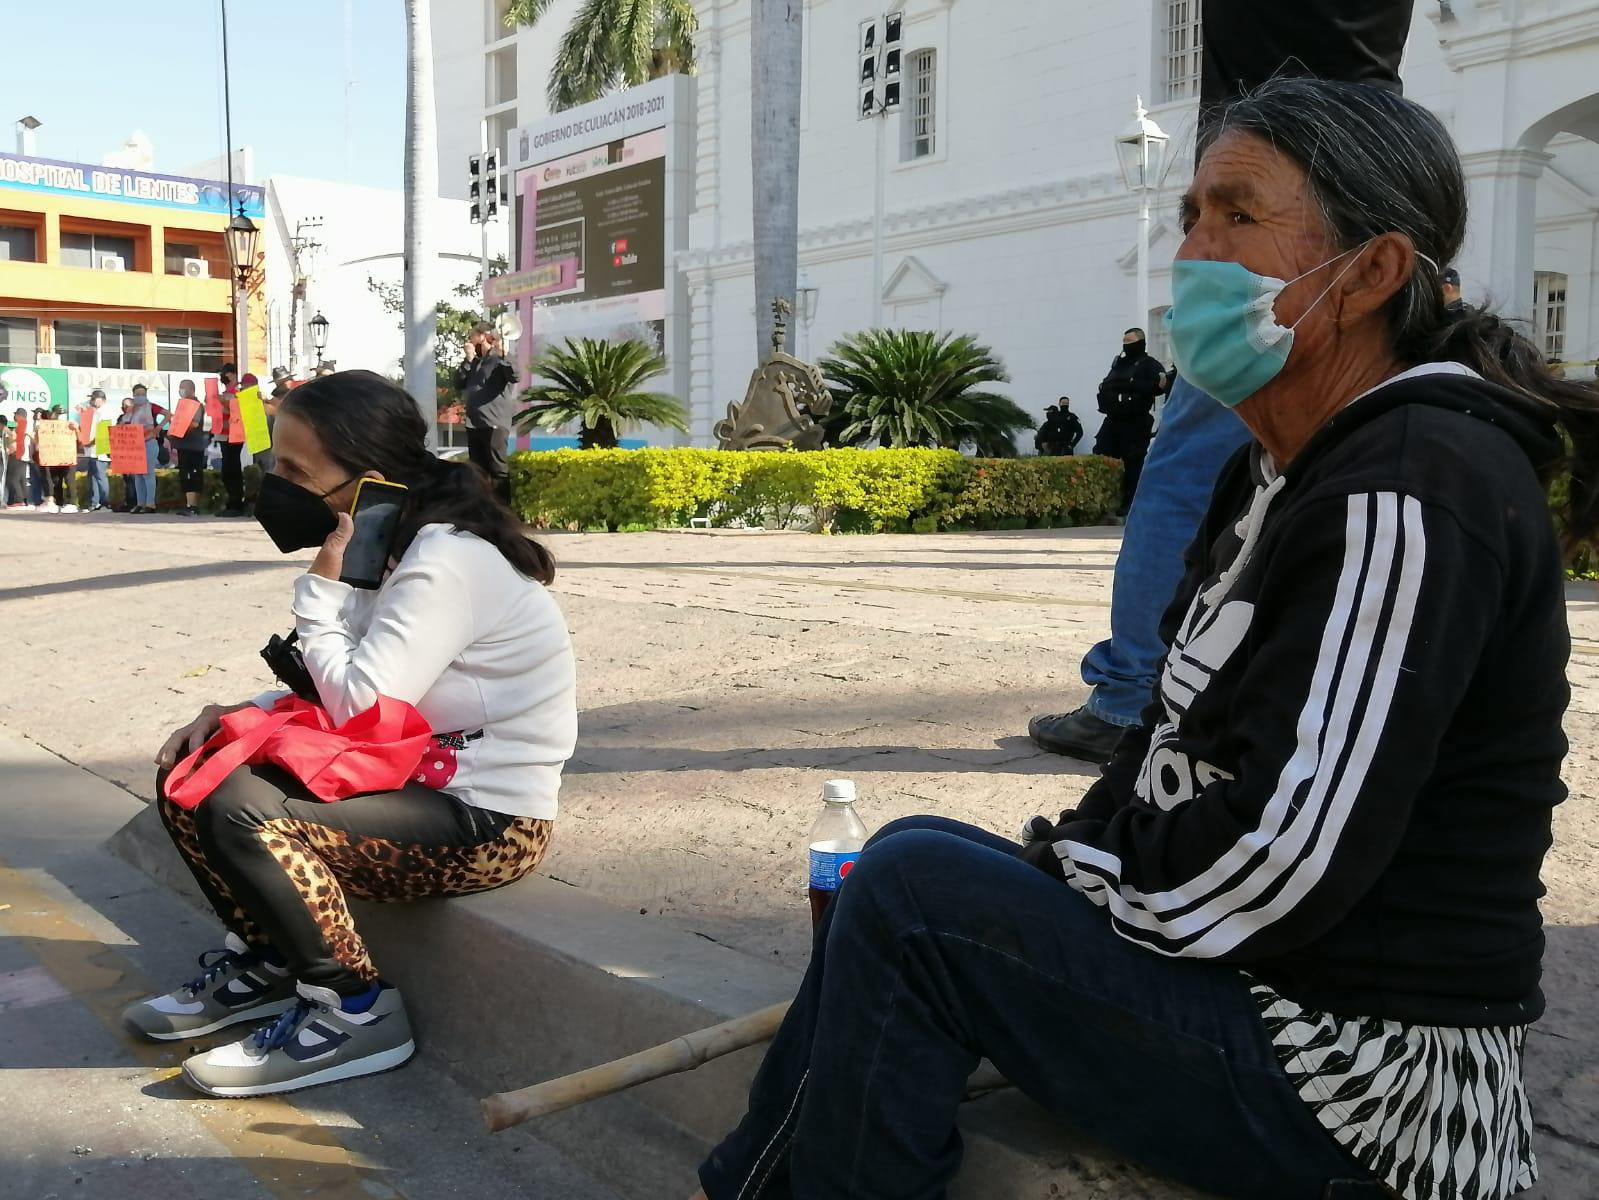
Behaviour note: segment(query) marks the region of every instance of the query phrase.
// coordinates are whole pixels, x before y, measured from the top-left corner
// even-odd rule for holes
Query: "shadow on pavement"
[[[75,579],[11,588],[0,588],[0,603],[87,591],[116,590],[169,582],[252,574],[260,571],[287,570],[303,571],[303,565],[296,563],[286,564],[260,560],[234,560],[214,563],[200,563]]]

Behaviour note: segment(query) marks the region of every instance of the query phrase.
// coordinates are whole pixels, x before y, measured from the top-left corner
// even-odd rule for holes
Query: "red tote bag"
[[[220,729],[199,750],[182,760],[166,778],[166,797],[184,810],[196,808],[231,772],[244,765],[274,764],[293,775],[318,799],[331,803],[357,794],[396,790],[413,777],[432,736],[431,728],[413,705],[380,695],[376,705],[337,727],[324,709],[293,696],[280,699],[270,711],[253,706],[222,716]]]

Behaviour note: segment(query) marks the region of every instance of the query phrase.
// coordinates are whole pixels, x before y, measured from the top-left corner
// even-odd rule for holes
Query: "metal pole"
[[[872,327],[881,329],[883,322],[884,249],[886,124],[888,113],[884,110],[876,114],[873,119],[876,129],[876,155],[874,173],[873,265],[872,277],[873,281]]]
[[[1137,252],[1137,292],[1138,314],[1133,324],[1144,329],[1148,323],[1149,303],[1148,239],[1150,223],[1150,206],[1148,189],[1139,192],[1139,222]]]

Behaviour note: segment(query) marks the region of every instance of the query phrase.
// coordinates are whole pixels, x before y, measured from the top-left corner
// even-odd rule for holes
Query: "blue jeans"
[[[1161,425],[1148,452],[1127,521],[1113,579],[1110,638],[1095,645],[1081,664],[1082,677],[1093,689],[1085,707],[1095,716],[1114,725],[1134,727],[1151,701],[1165,647],[1159,633],[1160,620],[1173,599],[1183,573],[1183,554],[1196,534],[1220,472],[1227,459],[1251,437],[1239,418],[1179,376],[1167,401]]]
[[[46,497],[46,481],[44,469],[36,464],[31,463],[27,465],[28,477],[28,493],[29,503],[37,507],[43,504]]]
[[[109,489],[107,473],[107,464],[94,455],[80,457],[79,466],[89,481],[89,506],[104,505],[109,504]]]
[[[156,490],[156,476],[158,453],[158,446],[156,440],[152,439],[145,442],[145,452],[148,469],[145,474],[133,476],[135,489],[136,505],[153,508],[155,504]]]
[[[1020,1089],[1064,1121],[1132,1160],[1201,1189],[1242,1200],[1311,1200],[1382,1196],[1372,1177],[1323,1130],[1280,1068],[1244,975],[1214,962],[1162,957],[1115,935],[1105,912],[1058,880],[1013,856],[1019,847],[986,831],[939,818],[917,817],[892,823],[873,838],[817,930],[809,970],[752,1086],[747,1117],[699,1169],[709,1200],[938,1199],[956,1172],[963,1152],[955,1120],[969,1073],[985,1055]]]

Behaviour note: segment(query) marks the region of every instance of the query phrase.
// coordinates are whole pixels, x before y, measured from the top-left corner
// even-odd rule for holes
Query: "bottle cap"
[[[848,779],[834,779],[824,783],[822,794],[824,801],[834,803],[853,803],[856,799],[856,790],[854,782]]]

